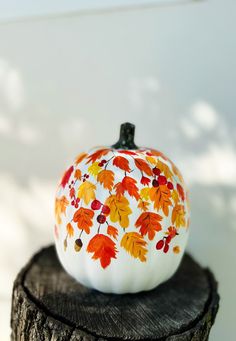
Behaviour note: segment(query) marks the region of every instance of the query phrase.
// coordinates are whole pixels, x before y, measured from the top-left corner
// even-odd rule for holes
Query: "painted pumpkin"
[[[96,148],[79,155],[65,173],[57,190],[55,205],[55,240],[58,256],[65,270],[78,281],[84,285],[108,293],[132,293],[151,289],[170,278],[176,270],[184,253],[189,231],[189,211],[187,194],[183,179],[177,167],[164,155],[159,151],[148,148],[138,148],[134,143],[134,126],[128,122],[121,126],[120,140],[111,147]]]

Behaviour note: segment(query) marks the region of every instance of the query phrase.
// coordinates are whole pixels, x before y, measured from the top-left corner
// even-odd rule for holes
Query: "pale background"
[[[0,220],[1,236],[0,259],[0,340],[9,340],[10,299],[13,281],[18,271],[38,248],[52,241],[54,192],[58,178],[77,153],[98,144],[111,144],[116,142],[120,123],[128,121],[136,124],[136,144],[151,146],[161,150],[173,159],[182,171],[189,185],[192,205],[191,235],[188,249],[201,264],[211,268],[219,282],[219,291],[221,296],[220,309],[210,337],[212,341],[235,341],[236,221],[236,123],[235,103],[236,55],[236,0],[209,0],[193,4],[178,6],[86,13],[75,17],[0,24]]]

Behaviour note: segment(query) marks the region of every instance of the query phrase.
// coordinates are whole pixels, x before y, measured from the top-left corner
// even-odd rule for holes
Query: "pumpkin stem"
[[[121,123],[120,132],[120,136],[118,142],[113,145],[112,144],[112,148],[117,149],[138,149],[138,148],[134,142],[135,125],[127,122],[122,124]]]

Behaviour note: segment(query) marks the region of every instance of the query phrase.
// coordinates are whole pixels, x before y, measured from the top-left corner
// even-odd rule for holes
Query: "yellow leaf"
[[[129,202],[124,196],[120,196],[118,197],[115,195],[110,195],[106,200],[105,205],[107,205],[110,209],[110,220],[113,222],[119,222],[120,226],[126,229],[129,225],[129,216],[132,212],[132,211],[129,206]]]
[[[148,162],[154,165],[156,165],[157,161],[157,159],[151,156],[147,156],[146,159]]]
[[[171,201],[170,199],[171,195],[170,191],[166,185],[161,185],[157,187],[152,187],[150,190],[150,198],[154,203],[154,209],[160,210],[161,209],[166,216],[168,216],[169,210],[169,206],[172,205]]]
[[[61,214],[64,213],[65,215],[66,208],[69,203],[69,201],[65,198],[67,197],[63,196],[60,198],[56,198],[55,205],[55,215],[57,223],[57,224],[61,224],[62,220],[61,219]]]
[[[89,181],[85,181],[79,186],[78,191],[78,198],[84,200],[85,204],[88,205],[91,200],[95,199],[95,194],[96,186],[90,182]]]
[[[103,185],[105,189],[112,190],[114,182],[114,175],[113,171],[109,170],[102,170],[98,175],[97,180]]]
[[[184,183],[183,177],[179,170],[174,164],[172,161],[170,161],[172,166],[172,169],[175,175],[177,175],[180,180],[181,183]]]
[[[179,195],[177,191],[177,190],[174,189],[172,192],[171,196],[175,204],[176,205],[179,201]]]
[[[130,233],[125,233],[122,239],[120,244],[129,254],[135,258],[139,258],[141,262],[145,262],[146,260],[146,255],[147,251],[146,247],[147,243],[146,242],[143,238],[142,235],[136,232],[128,232]]]
[[[160,169],[161,173],[164,173],[165,177],[168,179],[172,180],[173,174],[170,169],[168,165],[159,160],[158,159],[156,166],[156,167]]]
[[[101,167],[97,164],[99,164],[99,162],[95,162],[90,165],[92,166],[89,166],[88,171],[91,175],[96,176],[97,176],[100,171],[101,171]]]
[[[184,207],[183,205],[179,205],[177,204],[173,209],[172,214],[171,221],[172,219],[172,224],[174,224],[177,228],[181,226],[185,227],[186,225],[185,214]]]
[[[146,187],[144,189],[143,187],[140,191],[140,196],[142,200],[149,200],[149,198],[150,188]]]
[[[149,206],[149,202],[144,201],[140,200],[138,206],[139,209],[143,211],[147,211]]]

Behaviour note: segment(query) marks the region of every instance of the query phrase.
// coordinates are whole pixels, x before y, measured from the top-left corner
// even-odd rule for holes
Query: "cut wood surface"
[[[101,293],[87,288],[79,284],[65,272],[58,261],[54,247],[50,246],[38,252],[21,271],[15,281],[13,290],[11,323],[12,329],[12,340],[16,341],[47,340],[157,340],[179,341],[196,340],[207,340],[218,309],[219,299],[216,282],[213,275],[210,271],[199,266],[189,255],[185,255],[177,272],[170,280],[151,291],[137,294],[114,295]]]

